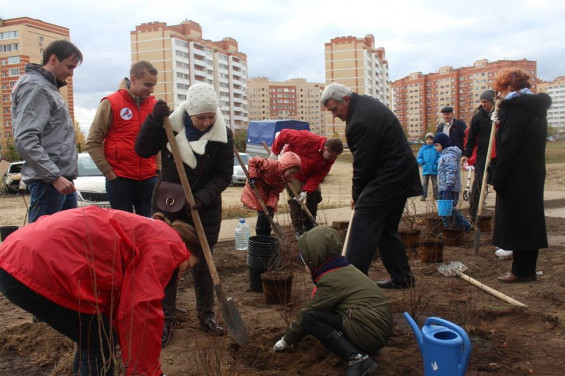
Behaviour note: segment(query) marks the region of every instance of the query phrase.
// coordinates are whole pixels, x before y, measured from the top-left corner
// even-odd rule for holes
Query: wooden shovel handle
[[[304,203],[297,200],[304,211],[313,224],[314,226],[318,226],[318,224],[312,214]],[[286,185],[291,191],[296,199],[298,199],[298,194],[290,182]],[[263,141],[262,144],[268,154],[272,153],[268,145]]]
[[[348,226],[346,235],[343,246],[342,255],[343,256],[345,257],[347,254],[349,240],[350,234],[351,229],[354,215],[355,214],[355,210],[352,210]]]
[[[462,279],[470,283],[492,295],[510,304],[515,305],[521,307],[527,307],[526,305],[498,291],[472,278],[461,272],[456,271],[457,275]]]
[[[190,210],[191,214],[205,259],[213,281],[213,285],[219,285],[220,281],[206,236],[204,230],[198,211],[193,209],[195,202],[187,176],[179,149],[175,139],[171,124],[168,115],[163,118],[164,128],[172,151],[174,160],[181,183],[187,200],[190,206]]]

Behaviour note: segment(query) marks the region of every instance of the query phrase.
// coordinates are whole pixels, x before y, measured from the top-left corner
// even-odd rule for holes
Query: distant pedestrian
[[[130,69],[130,78],[125,80],[126,87],[105,97],[101,101],[87,137],[86,148],[99,169],[106,178],[106,190],[111,207],[149,217],[151,213],[151,200],[154,187],[157,180],[156,172],[157,168],[155,155],[144,159],[135,152],[134,147],[138,133],[147,116],[151,114],[156,101],[155,97],[151,95],[157,82],[157,71],[152,64],[146,61],[140,61],[133,64]]]
[[[309,131],[304,130],[284,129],[276,138],[272,147],[273,156],[279,155],[282,150],[295,152],[301,159],[301,171],[294,175],[290,183],[296,192],[299,192],[299,197],[295,197],[289,188],[288,192],[291,198],[289,202],[291,219],[295,230],[296,237],[315,226],[302,209],[299,202],[304,203],[314,218],[316,218],[318,205],[322,200],[321,183],[328,174],[337,157],[343,152],[343,142],[338,138],[329,138],[317,135]]]
[[[492,125],[491,115],[494,108],[495,92],[492,90],[485,90],[480,97],[480,105],[476,113],[471,120],[467,141],[461,162],[463,164],[471,160],[475,152],[474,167],[474,179],[469,200],[470,204],[469,212],[471,220],[475,220],[477,215],[481,188],[486,160]]]
[[[444,106],[441,111],[444,121],[438,125],[436,133],[446,133],[449,137],[451,146],[455,146],[459,148],[462,153],[464,149],[465,131],[467,127],[464,121],[459,119],[455,119],[453,112],[454,112],[453,108],[449,106]]]
[[[438,200],[438,186],[437,182],[438,166],[438,162],[440,155],[433,144],[434,135],[431,132],[426,135],[426,143],[420,149],[417,157],[417,161],[422,167],[423,191],[421,201],[425,201],[427,196],[428,188],[431,179],[433,190],[433,195],[434,199]]]
[[[67,106],[58,89],[66,85],[66,79],[72,76],[75,68],[82,62],[83,57],[81,51],[71,42],[64,40],[58,40],[51,43],[44,49],[42,66],[32,63],[26,65],[24,74],[17,81],[12,91],[11,100],[12,125],[16,149],[24,161],[22,169],[22,179],[31,193],[29,212],[29,223],[35,222],[40,216],[55,213],[59,211],[77,207],[76,190],[73,183],[78,173],[76,140],[73,120]]]
[[[253,157],[248,161],[249,179],[246,183],[242,192],[241,199],[242,203],[247,207],[258,211],[258,216],[256,224],[256,235],[264,235],[269,236],[272,230],[267,215],[273,218],[276,209],[280,194],[291,180],[294,175],[300,171],[301,165],[301,159],[293,152],[288,151],[281,155],[278,160],[269,159],[258,156]],[[258,191],[269,213],[264,212],[258,200],[253,191],[254,187]]]
[[[449,227],[461,228],[466,232],[472,230],[472,225],[456,208],[458,201],[461,188],[460,165],[461,150],[457,147],[450,145],[449,137],[443,133],[437,133],[434,138],[433,141],[437,151],[441,154],[438,163],[438,178],[439,200],[451,200],[453,205],[452,216],[443,216],[443,227]]]
[[[346,122],[345,132],[349,147],[353,155],[353,179],[351,207],[355,210],[351,227],[348,248],[348,260],[366,275],[378,247],[382,262],[390,276],[389,280],[377,281],[377,285],[382,288],[411,288],[416,284],[405,253],[405,247],[398,233],[398,226],[408,197],[422,195],[422,190],[417,163],[401,125],[391,110],[376,99],[366,95],[358,95],[342,84],[330,83],[322,92],[321,103],[334,116]]]
[[[504,250],[513,250],[511,271],[498,279],[503,282],[528,282],[536,279],[536,271],[539,249],[548,247],[544,208],[544,186],[546,174],[545,155],[547,132],[547,111],[551,104],[551,99],[546,93],[532,94],[531,89],[530,76],[524,71],[514,68],[508,68],[498,72],[494,80],[493,87],[502,99],[498,112],[499,128],[496,134],[497,162],[493,172],[491,181],[496,193],[496,205],[494,229],[492,243]]]

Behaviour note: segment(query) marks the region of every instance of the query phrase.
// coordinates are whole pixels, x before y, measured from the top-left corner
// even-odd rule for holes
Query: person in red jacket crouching
[[[300,193],[295,197],[291,190],[286,188],[291,198],[288,202],[290,207],[290,215],[295,231],[296,239],[303,233],[313,228],[314,224],[302,209],[299,203],[304,203],[314,218],[316,218],[318,205],[322,200],[320,185],[329,172],[336,159],[343,151],[343,142],[338,138],[326,138],[305,130],[283,129],[273,143],[271,157],[275,157],[285,151],[295,152],[301,158],[301,170],[293,176],[290,182],[295,191]]]
[[[192,241],[192,229],[182,222],[167,223],[118,210],[90,207],[69,210],[43,217],[11,234],[0,246],[0,291],[16,305],[29,312],[78,344],[73,366],[73,374],[83,376],[114,375],[115,343],[119,344],[127,375],[162,376],[160,360],[161,340],[164,319],[161,301],[164,295],[164,288],[176,267],[185,268],[194,266],[197,260],[190,254],[183,241]]]

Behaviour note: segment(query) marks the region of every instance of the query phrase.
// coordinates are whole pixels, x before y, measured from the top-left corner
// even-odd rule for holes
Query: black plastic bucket
[[[1,241],[3,241],[12,233],[19,229],[19,227],[17,226],[0,226],[0,237]]]
[[[280,254],[280,242],[278,238],[262,235],[250,236],[249,241],[247,255],[247,264],[249,268],[250,290],[256,292],[261,292],[262,290],[261,274],[269,269],[276,268]]]

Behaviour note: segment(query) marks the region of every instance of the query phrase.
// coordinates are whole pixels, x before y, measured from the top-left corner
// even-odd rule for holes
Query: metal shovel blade
[[[468,269],[465,265],[458,261],[451,261],[453,262],[443,263],[436,269],[443,275],[448,277],[457,276],[459,272],[460,274]]]
[[[227,326],[229,331],[237,343],[241,346],[245,346],[249,341],[246,327],[237,308],[235,301],[230,297],[226,299],[225,294],[221,285],[214,286],[218,297],[224,297],[219,299],[223,318]]]

